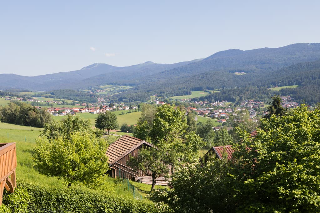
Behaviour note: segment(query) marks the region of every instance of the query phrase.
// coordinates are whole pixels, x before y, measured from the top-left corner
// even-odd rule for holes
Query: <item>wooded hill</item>
[[[35,90],[72,89],[76,89],[108,84],[123,85],[129,85],[134,88],[113,97],[115,100],[126,101],[133,101],[137,100],[144,101],[149,99],[150,95],[155,95],[166,97],[189,94],[193,90],[215,89],[224,90],[228,90],[238,88],[246,88],[250,87],[265,88],[273,86],[294,85],[299,85],[297,89],[281,90],[283,94],[295,94],[297,98],[301,99],[306,92],[310,93],[309,98],[302,98],[311,102],[317,102],[318,100],[310,97],[317,96],[313,93],[319,91],[320,44],[293,44],[284,47],[276,48],[264,48],[244,51],[240,50],[227,50],[216,53],[204,59],[178,63],[174,64],[156,64],[151,62],[127,67],[116,67],[105,64],[94,64],[77,71],[68,72],[32,77],[26,77],[14,75],[0,75],[0,89],[17,88]]]

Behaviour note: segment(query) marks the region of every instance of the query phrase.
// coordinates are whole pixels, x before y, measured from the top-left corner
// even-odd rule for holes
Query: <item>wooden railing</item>
[[[14,192],[14,188],[16,187],[16,168],[17,164],[16,155],[16,144],[14,143],[8,143],[4,144],[0,144],[0,206],[2,203],[2,199],[4,187],[8,191],[12,193]]]

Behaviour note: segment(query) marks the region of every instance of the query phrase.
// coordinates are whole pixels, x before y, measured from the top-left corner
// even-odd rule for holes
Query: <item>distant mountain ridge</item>
[[[263,81],[274,82],[276,76],[283,78],[287,78],[285,68],[301,63],[306,63],[320,60],[320,44],[316,43],[310,44],[294,44],[277,48],[265,48],[250,50],[243,50],[233,49],[218,52],[204,59],[177,63],[173,64],[159,64],[150,62],[124,67],[116,67],[111,65],[98,63],[87,66],[79,70],[32,77],[4,74],[0,74],[0,90],[12,88],[36,90],[77,89],[106,84],[131,85],[133,89],[121,94],[116,97],[120,99],[128,99],[132,100],[136,99],[143,100],[154,94],[158,94],[166,96],[186,94],[192,90],[211,89],[230,88],[241,87],[251,85],[261,85]],[[241,72],[243,75],[236,75],[235,72]],[[282,73],[281,76],[277,75],[278,71]]]

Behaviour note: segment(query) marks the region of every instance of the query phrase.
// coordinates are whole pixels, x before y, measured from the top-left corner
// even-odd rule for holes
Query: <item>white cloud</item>
[[[94,47],[90,47],[90,50],[95,51],[96,51],[96,48]]]
[[[115,53],[105,53],[105,56],[108,57],[112,57],[116,55]]]

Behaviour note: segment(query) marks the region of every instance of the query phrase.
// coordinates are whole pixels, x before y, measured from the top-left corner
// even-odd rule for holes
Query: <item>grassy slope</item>
[[[299,86],[297,85],[294,85],[290,86],[285,86],[279,87],[269,88],[270,90],[275,91],[280,91],[281,89],[292,88],[296,88]]]
[[[41,185],[46,186],[57,188],[61,187],[66,189],[66,185],[62,180],[55,177],[49,177],[45,175],[40,174],[34,169],[34,165],[32,157],[32,151],[36,144],[36,140],[41,132],[41,128],[28,127],[10,124],[4,123],[0,123],[0,143],[16,142],[17,151],[17,183],[24,180],[29,182],[33,182]],[[96,190],[102,190],[109,193],[115,194],[126,197],[129,199],[133,198],[132,192],[128,192],[128,187],[126,183],[109,177],[105,177]],[[143,186],[139,185],[144,189],[150,186]]]
[[[6,100],[4,99],[6,98],[0,98],[0,106],[4,106],[8,104],[10,101]]]
[[[117,116],[119,127],[123,124],[125,123],[129,125],[133,125],[136,124],[141,114],[141,112],[137,112],[127,113],[127,111],[118,111],[114,112]],[[95,124],[95,119],[96,119],[98,115],[97,114],[85,113],[78,113],[77,115],[81,118],[85,119],[89,119],[92,125],[94,126]],[[59,121],[65,118],[65,116],[54,116],[54,120]],[[126,113],[128,114],[123,114],[122,116],[122,113]]]
[[[205,96],[209,94],[208,92],[200,91],[193,91],[191,93],[193,94],[189,95],[181,96],[175,96],[170,98],[172,99],[179,100],[184,99],[188,99],[200,97]]]

